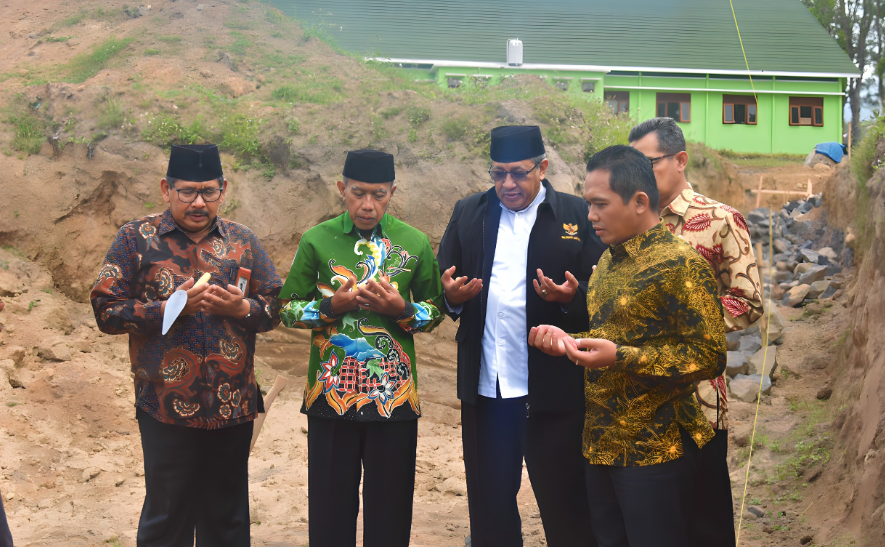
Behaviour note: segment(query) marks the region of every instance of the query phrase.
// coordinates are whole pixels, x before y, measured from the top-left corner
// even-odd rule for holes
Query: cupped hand
[[[535,347],[548,354],[554,356],[562,356],[566,354],[566,348],[575,344],[575,340],[560,328],[550,325],[541,325],[531,328],[528,339],[528,344]]]
[[[382,276],[380,282],[371,279],[364,286],[359,288],[356,299],[360,308],[366,310],[385,315],[396,317],[401,316],[404,312],[406,304],[399,291],[390,284],[388,277]]]
[[[236,285],[227,285],[226,289],[218,285],[210,285],[205,291],[201,310],[205,312],[213,314],[238,318],[245,318],[249,313],[251,308],[249,302],[245,299],[242,291]]]
[[[352,290],[356,282],[354,278],[349,277],[346,283],[340,286],[331,298],[331,303],[332,313],[339,316],[359,308],[358,304],[356,300],[357,295],[357,291]]]
[[[483,284],[482,279],[476,278],[468,280],[468,277],[464,276],[452,279],[456,269],[454,266],[444,271],[441,277],[441,283],[444,290],[446,301],[453,306],[457,306],[472,299],[481,292]]]
[[[567,344],[565,348],[565,354],[576,364],[591,369],[605,368],[614,365],[616,361],[617,349],[617,345],[613,342],[603,339],[577,339],[574,344]]]
[[[533,280],[533,285],[537,294],[546,301],[551,302],[556,302],[562,304],[567,304],[571,302],[579,286],[578,280],[568,271],[565,272],[566,281],[562,284],[558,285],[553,280],[548,277],[544,276],[543,271],[540,269],[537,270],[538,279]]]

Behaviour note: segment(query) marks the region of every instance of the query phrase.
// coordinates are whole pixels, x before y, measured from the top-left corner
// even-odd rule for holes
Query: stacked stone
[[[841,294],[841,273],[843,268],[851,265],[853,260],[852,237],[826,225],[823,211],[816,215],[811,215],[812,211],[822,206],[822,196],[816,195],[807,200],[793,200],[771,215],[767,208],[759,208],[750,212],[746,217],[752,240],[763,244],[763,255],[757,258],[765,287],[766,299],[788,307],[797,307],[816,300],[838,298]],[[775,305],[770,311],[768,340],[763,340],[764,333],[759,333],[760,322],[743,331],[732,332],[727,335],[728,359],[726,374],[731,398],[754,403],[761,389],[763,395],[770,394],[773,376],[778,368],[777,348],[784,340],[784,322]],[[773,242],[769,250],[769,228],[771,224]],[[769,271],[769,256],[772,252],[773,271]]]
[[[823,200],[819,194],[807,200],[794,200],[785,205],[772,216],[773,249],[769,251],[769,209],[761,208],[751,211],[746,217],[753,240],[763,243],[763,260],[761,267],[767,291],[784,306],[795,307],[820,299],[832,298],[841,287],[840,274],[844,267],[850,266],[853,260],[853,250],[846,242],[846,236],[839,230],[829,227],[820,215],[813,221],[809,217],[812,210],[821,206]],[[773,251],[774,272],[768,272],[768,254]]]

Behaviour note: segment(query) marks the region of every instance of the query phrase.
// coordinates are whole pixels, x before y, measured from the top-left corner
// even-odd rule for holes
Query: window
[[[789,99],[790,112],[789,123],[792,126],[812,126],[823,127],[823,97],[797,97],[791,96]]]
[[[605,101],[612,109],[615,115],[628,112],[629,108],[629,92],[606,92],[604,96]]]
[[[755,97],[750,95],[723,95],[723,124],[742,124],[757,125],[757,105]]]
[[[554,78],[554,86],[559,89],[565,91],[569,90],[570,78]]]
[[[462,80],[466,75],[460,74],[448,74],[446,76],[447,86],[450,88],[457,88],[461,86]]]
[[[657,93],[657,117],[670,117],[679,122],[686,123],[690,123],[690,94],[684,93]]]
[[[594,93],[595,89],[596,81],[594,80],[588,80],[582,79],[581,86],[582,84],[582,92],[587,93]]]

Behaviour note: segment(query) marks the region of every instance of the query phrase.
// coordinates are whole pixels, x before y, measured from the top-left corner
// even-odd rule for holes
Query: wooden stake
[[[762,193],[764,175],[760,175],[759,187],[757,193],[756,208],[760,207]]]
[[[808,178],[807,187],[806,199],[810,199],[813,194],[811,178]]]
[[[850,164],[851,159],[852,137],[852,122],[849,122],[848,127],[848,158]]]
[[[759,324],[759,331],[762,338],[762,342],[763,348],[768,345],[767,334],[768,329],[766,328],[767,322],[767,317],[765,313],[766,306],[765,295],[765,286],[763,266],[764,262],[761,242],[756,242],[756,262],[760,280],[760,295],[763,306],[763,314]],[[771,281],[773,272],[769,271],[769,282]],[[771,248],[768,252],[772,252]]]

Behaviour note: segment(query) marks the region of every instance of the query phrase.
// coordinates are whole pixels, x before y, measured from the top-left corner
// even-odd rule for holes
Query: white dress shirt
[[[526,311],[526,283],[527,253],[530,235],[537,217],[538,206],[545,200],[546,188],[542,185],[539,193],[527,208],[520,211],[512,211],[501,204],[502,212],[498,229],[497,242],[490,280],[483,338],[478,394],[485,397],[496,398],[496,384],[500,387],[501,397],[514,398],[528,395],[528,357]]]

